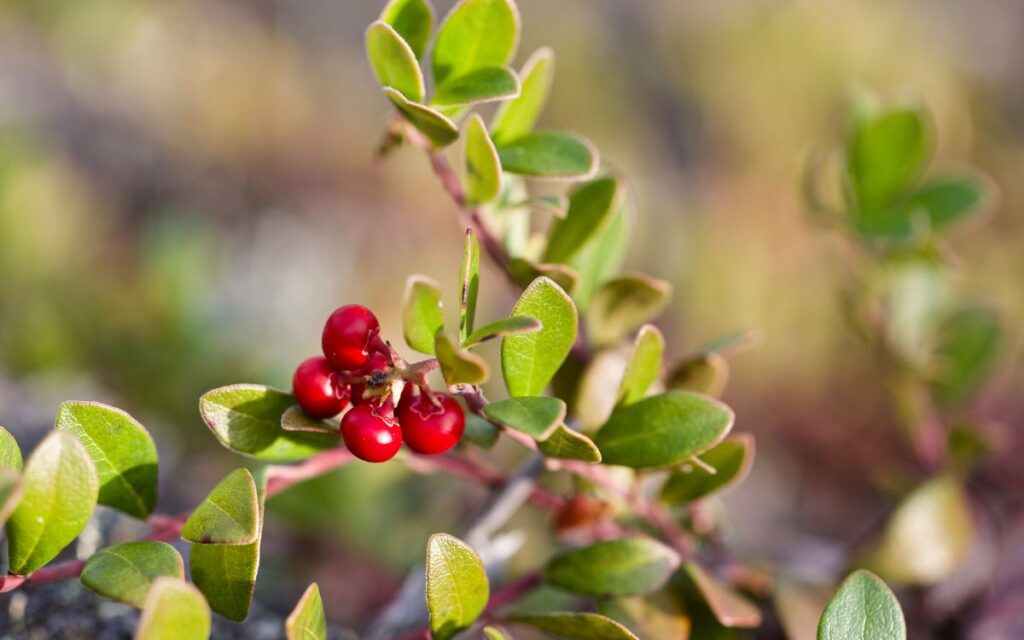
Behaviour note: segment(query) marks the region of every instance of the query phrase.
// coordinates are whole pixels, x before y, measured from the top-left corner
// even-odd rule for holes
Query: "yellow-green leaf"
[[[490,139],[482,120],[478,114],[474,114],[470,119],[466,129],[465,152],[466,176],[466,194],[468,203],[472,205],[484,204],[493,200],[499,195],[501,188],[501,166],[493,143]]]
[[[286,620],[285,627],[287,640],[327,640],[327,623],[323,605],[318,585],[314,582],[306,590]]]
[[[590,438],[564,425],[558,425],[547,438],[538,442],[538,449],[545,457],[577,460],[590,463],[596,463],[601,462],[602,458],[600,451]]]
[[[673,549],[655,540],[644,537],[629,537],[599,542],[564,552],[551,559],[544,570],[545,581],[554,586],[577,593],[595,596],[615,596],[640,595],[660,589],[680,564],[680,557]]]
[[[448,385],[467,384],[476,385],[483,384],[489,378],[490,370],[488,363],[481,357],[456,345],[445,333],[438,333],[435,339],[435,353],[440,366],[443,377]]]
[[[467,342],[468,336],[473,333],[479,284],[480,247],[475,231],[471,228],[467,228],[465,236],[463,256],[460,268],[460,341]]]
[[[546,614],[510,616],[509,621],[530,626],[564,640],[639,640],[636,636],[618,622],[599,614],[586,612],[579,613],[571,612],[555,612]]]
[[[19,445],[14,437],[4,428],[0,425],[0,469],[10,469],[16,471],[20,471],[23,466],[23,460]]]
[[[193,586],[178,577],[161,577],[156,580],[145,599],[143,610],[134,636],[135,640],[206,640],[210,637],[211,623],[211,616],[209,608],[201,593]]]
[[[380,19],[390,25],[408,44],[417,58],[421,57],[426,49],[432,30],[434,19],[433,7],[428,0],[390,0],[381,13]]]
[[[440,533],[430,537],[427,547],[426,570],[426,596],[430,619],[430,627],[434,640],[446,640],[474,623],[485,608],[489,597],[489,584],[484,565],[475,551],[465,543],[451,535]]]
[[[93,554],[84,565],[80,578],[82,583],[97,594],[140,608],[144,606],[145,599],[154,582],[161,577],[174,577],[184,579],[184,565],[181,556],[174,547],[162,541],[131,541],[106,547]]]
[[[402,319],[404,340],[414,350],[430,355],[435,353],[434,344],[436,335],[443,329],[443,309],[439,285],[427,276],[413,275],[408,279],[404,298]]]
[[[645,325],[638,333],[620,387],[619,393],[620,403],[626,405],[631,404],[644,397],[651,385],[657,378],[660,371],[665,344],[664,338],[659,330],[652,325]]]
[[[240,468],[225,477],[193,512],[184,525],[181,536],[185,540],[193,543],[205,544],[249,545],[257,539],[260,525],[259,502],[255,481],[248,469]]]
[[[547,131],[539,131],[525,134],[506,141],[496,147],[503,169],[507,172],[541,179],[585,180],[594,176],[599,166],[599,154],[597,148],[587,139],[579,135],[561,132]]]
[[[700,455],[700,460],[708,467],[714,468],[714,473],[709,472],[705,466],[689,463],[684,464],[682,469],[672,472],[661,491],[661,500],[671,504],[682,504],[705,497],[741,482],[749,472],[753,462],[755,450],[754,437],[749,434],[739,434],[728,438]]]
[[[512,317],[493,322],[480,328],[465,338],[463,346],[468,348],[489,340],[507,336],[534,333],[542,329],[541,322],[533,318],[523,317]]]
[[[682,391],[694,391],[716,398],[720,397],[728,381],[729,371],[728,361],[721,355],[715,352],[708,352],[695,355],[680,362],[669,376],[666,384],[667,388]]]
[[[459,133],[457,126],[449,118],[438,111],[420,103],[407,99],[401,92],[386,86],[383,91],[402,116],[407,121],[428,139],[436,147],[444,147],[458,139]]]
[[[507,65],[511,60],[518,45],[520,23],[517,9],[511,0],[460,0],[450,11],[439,28],[432,52],[433,78],[438,85],[443,85],[448,78],[459,76],[479,68]]]
[[[432,106],[443,108],[458,107],[465,105],[487,103],[515,97],[520,93],[519,77],[510,68],[502,66],[478,68],[463,75],[451,77],[443,84],[437,87],[435,94],[430,102]]]
[[[542,323],[541,331],[529,334],[508,336],[503,339],[501,351],[502,369],[510,396],[538,396],[542,393],[569,353],[576,338],[578,317],[575,306],[567,293],[551,280],[541,276],[528,286],[514,307],[511,316],[534,318]]]
[[[531,132],[549,96],[554,74],[554,53],[550,48],[544,47],[532,53],[520,71],[521,89],[519,96],[515,99],[503,102],[495,114],[491,124],[491,132],[494,140],[498,143],[504,143]]]
[[[564,218],[555,220],[552,226],[545,251],[542,258],[545,262],[562,263],[568,262],[586,243],[598,234],[620,208],[623,191],[618,180],[610,175],[577,186],[570,195],[569,206]]]
[[[538,396],[534,397],[515,397],[490,403],[484,409],[485,415],[491,420],[504,426],[526,434],[537,440],[546,440],[562,422],[566,414],[566,404],[558,398]]]
[[[849,576],[826,606],[818,628],[818,640],[906,640],[907,634],[903,612],[894,594],[878,577],[867,571],[859,570]]]
[[[667,303],[671,295],[672,288],[670,283],[641,274],[618,277],[603,284],[592,297],[587,317],[588,337],[594,345],[608,346],[617,342],[641,325],[657,316]]]
[[[384,21],[376,21],[369,26],[366,33],[367,54],[374,72],[381,86],[395,89],[411,102],[422,102],[425,93],[424,82],[415,54],[409,45],[395,29]]]

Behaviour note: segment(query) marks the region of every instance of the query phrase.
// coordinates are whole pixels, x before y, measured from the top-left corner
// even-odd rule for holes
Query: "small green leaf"
[[[339,434],[339,429],[338,425],[325,421],[312,418],[305,414],[297,404],[285,410],[281,417],[281,426],[284,430],[289,431],[308,432],[326,434]]]
[[[641,638],[668,638],[679,639],[690,638],[690,620],[681,598],[673,590],[664,589],[656,593],[646,596],[623,597],[611,599],[602,599],[597,602],[597,612],[620,623]]]
[[[491,127],[492,136],[496,143],[500,144],[508,142],[531,132],[548,99],[554,76],[554,54],[551,49],[544,47],[534,52],[527,60],[520,72],[521,90],[517,98],[502,103],[492,120]]]
[[[597,346],[608,346],[617,342],[641,325],[659,314],[667,303],[671,295],[672,288],[670,283],[641,274],[618,277],[603,284],[593,296],[587,317],[588,338]]]
[[[725,404],[695,393],[670,391],[642,399],[631,405],[617,407],[609,419],[596,434],[594,441],[601,451],[604,463],[639,468],[659,467],[677,464],[714,446],[726,435],[733,425],[734,414]]]
[[[656,380],[660,372],[662,357],[665,346],[664,338],[660,331],[652,325],[645,325],[638,332],[629,361],[626,367],[619,393],[620,403],[626,405],[631,404],[644,397],[652,383]]]
[[[483,630],[485,640],[510,640],[510,637],[500,628],[493,626],[486,626]]]
[[[457,126],[447,117],[436,110],[429,107],[407,99],[398,91],[389,87],[384,87],[384,92],[402,116],[421,133],[428,138],[435,147],[445,147],[458,139],[459,133]]]
[[[511,617],[508,621],[530,626],[565,640],[640,640],[622,625],[600,614],[585,612],[580,613],[560,612],[533,615],[523,615]]]
[[[956,311],[943,321],[938,330],[937,347],[935,351],[936,369],[931,386],[933,396],[943,407],[952,407],[966,399],[984,380],[999,353],[1003,332],[998,314],[993,309],[982,307],[968,307]]]
[[[483,611],[489,598],[489,584],[484,565],[475,551],[464,542],[447,534],[439,533],[430,537],[427,547],[426,568],[426,596],[430,619],[430,627],[434,640],[447,640],[462,630],[472,625]]]
[[[675,369],[669,376],[666,385],[668,389],[683,391],[695,391],[716,398],[720,397],[725,388],[729,374],[728,360],[716,352],[707,352],[695,355],[680,362]]]
[[[465,339],[463,346],[468,348],[493,339],[513,335],[520,335],[538,332],[543,328],[539,320],[527,317],[512,317],[493,322],[475,331]]]
[[[405,341],[414,350],[433,356],[435,336],[443,329],[443,308],[439,285],[427,276],[413,275],[408,280],[403,305],[402,322]]]
[[[421,58],[426,49],[433,26],[434,18],[433,8],[428,0],[390,0],[381,13],[380,19],[390,25],[408,44],[417,58]]]
[[[248,469],[240,468],[225,477],[193,512],[184,525],[181,535],[184,540],[199,544],[249,545],[257,539],[260,525],[259,502],[255,481]]]
[[[410,101],[417,103],[424,99],[425,92],[423,76],[418,64],[416,55],[410,46],[395,29],[386,22],[376,21],[369,26],[366,33],[367,54],[373,71],[382,87],[389,87],[399,92]]]
[[[628,246],[631,216],[627,198],[623,197],[623,204],[606,225],[579,250],[569,263],[578,275],[578,285],[572,293],[581,311],[586,311],[595,292],[602,283],[619,271]]]
[[[461,0],[450,11],[439,28],[432,52],[433,77],[438,86],[443,85],[448,78],[459,76],[480,68],[507,65],[513,57],[518,44],[520,21],[514,2],[510,0]]]
[[[687,562],[684,567],[687,574],[700,592],[706,603],[720,624],[729,628],[755,628],[761,625],[761,614],[760,609],[746,598],[720,582],[694,562]]]
[[[460,76],[451,77],[443,84],[438,86],[430,105],[443,108],[492,102],[515,97],[519,94],[520,85],[518,76],[508,67],[499,66],[476,69]],[[481,120],[481,127],[486,131]]]
[[[466,176],[466,193],[467,201],[471,206],[487,203],[497,198],[501,189],[501,166],[493,143],[490,139],[482,120],[478,114],[474,114],[470,119],[466,129],[465,152]]]
[[[143,610],[134,636],[134,640],[206,640],[210,637],[211,625],[211,616],[209,607],[200,592],[193,586],[178,577],[161,577],[156,580],[145,599]]]
[[[620,208],[623,191],[618,180],[609,175],[580,185],[570,195],[569,205],[565,218],[554,221],[543,257],[544,262],[566,263],[590,240],[602,230]]]
[[[460,341],[465,343],[469,335],[473,332],[479,284],[480,247],[475,231],[471,228],[467,228],[465,236],[464,249],[459,278],[460,288]]]
[[[157,579],[164,576],[184,579],[184,565],[181,556],[175,548],[165,542],[155,541],[133,541],[108,546],[93,554],[84,565],[80,579],[84,585],[99,595],[137,607],[142,608],[150,588]]]
[[[597,172],[599,165],[599,153],[595,146],[587,139],[575,134],[548,131],[528,133],[503,143],[496,148],[503,168],[507,172],[536,178],[585,180],[590,178]]]
[[[578,317],[575,306],[568,294],[550,279],[541,276],[529,285],[513,308],[512,317],[530,317],[539,320],[542,325],[541,331],[529,334],[508,336],[503,339],[501,350],[502,368],[509,396],[537,396],[542,393],[568,355],[576,338]]]
[[[521,258],[512,258],[509,262],[509,270],[514,280],[521,286],[525,287],[538,278],[543,276],[553,281],[567,293],[571,293],[575,290],[579,277],[573,269],[565,265],[553,263],[533,263]]]
[[[137,518],[144,519],[153,511],[157,496],[157,452],[152,438],[143,426],[127,413],[117,408],[94,402],[77,402],[67,401],[59,407],[56,419],[56,430],[69,432],[79,439],[94,461],[100,482],[99,503],[113,507]]]
[[[465,426],[464,437],[474,444],[485,449],[491,449],[497,441],[499,433],[497,427],[489,421],[473,413],[468,413],[465,417]]]
[[[823,612],[818,630],[818,640],[905,640],[907,636],[906,626],[902,610],[894,594],[878,577],[867,571],[858,570],[846,578]]]
[[[322,600],[318,585],[314,582],[306,590],[286,620],[285,627],[287,640],[327,640],[327,623]]]
[[[566,413],[566,404],[558,398],[536,396],[534,397],[515,397],[491,403],[484,408],[485,415],[490,419],[504,426],[526,434],[537,440],[546,440],[564,420]]]
[[[489,378],[490,370],[488,363],[480,356],[459,347],[444,333],[438,333],[435,339],[435,351],[444,379],[448,385],[467,384],[475,385],[482,384]]]
[[[596,463],[601,462],[602,458],[600,450],[588,437],[564,425],[558,425],[550,436],[538,443],[538,449],[545,457],[577,460],[590,463]]]
[[[0,426],[0,469],[8,469],[16,471],[20,471],[23,466],[23,460],[19,445],[13,435],[9,433],[6,429]]]
[[[241,384],[218,388],[201,396],[199,406],[203,419],[217,438],[225,447],[243,455],[267,461],[284,462],[305,459],[321,451],[336,447],[338,443],[336,435],[287,431],[281,427],[282,414],[296,403],[292,395],[261,385]]]
[[[902,107],[894,107],[878,113],[863,114],[854,127],[849,144],[847,161],[850,180],[859,206],[860,215],[867,215],[883,206],[911,185],[924,168],[930,151],[930,143],[923,115],[918,105]]]
[[[866,558],[865,565],[892,582],[900,584],[929,585],[941,581],[959,568],[966,560],[974,538],[974,525],[962,482],[950,474],[935,477],[916,489],[904,499],[891,518],[879,546]]]
[[[544,569],[544,578],[549,584],[576,593],[595,596],[610,596],[640,595],[660,589],[680,564],[680,557],[673,549],[652,539],[643,537],[630,537],[600,542],[561,553],[552,559]]]
[[[686,463],[681,470],[675,471],[670,475],[661,492],[661,499],[670,504],[682,504],[703,498],[742,481],[748,474],[754,458],[755,446],[753,437],[749,434],[741,434],[728,438],[699,456],[701,461],[716,471],[712,474],[700,465]]]
[[[23,486],[20,473],[14,469],[6,468],[0,468],[0,526],[4,525],[19,503],[23,494],[24,487]]]
[[[44,438],[30,456],[24,468],[22,497],[6,525],[8,542],[10,573],[17,575],[27,575],[47,564],[84,529],[97,503],[99,483],[95,464],[83,445],[71,434],[61,431],[54,431]]]
[[[863,212],[855,220],[856,230],[866,236],[893,240],[906,241],[924,233],[941,232],[974,211],[980,210],[989,198],[985,180],[979,177],[960,177],[934,180],[901,197],[893,204],[880,210]]]

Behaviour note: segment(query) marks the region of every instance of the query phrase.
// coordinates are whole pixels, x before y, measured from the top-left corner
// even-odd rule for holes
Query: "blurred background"
[[[49,428],[62,399],[97,399],[125,408],[151,429],[161,452],[161,511],[176,512],[196,503],[238,459],[213,440],[196,411],[200,393],[231,382],[259,382],[287,388],[294,365],[318,351],[322,320],[338,305],[355,301],[374,308],[388,336],[400,343],[399,309],[406,275],[423,272],[444,284],[447,300],[454,300],[463,229],[421,154],[405,148],[382,162],[374,157],[390,112],[364,60],[363,33],[384,2],[338,0],[4,0],[0,6],[0,420],[29,451]],[[840,237],[807,224],[799,201],[799,177],[809,148],[840,141],[849,93],[866,87],[890,98],[911,89],[929,100],[937,133],[939,166],[968,162],[991,174],[1003,193],[989,224],[970,224],[953,234],[964,296],[990,301],[1003,312],[1009,335],[993,381],[973,402],[1000,446],[980,471],[992,496],[1010,496],[1024,484],[1018,424],[1024,408],[1019,328],[1024,322],[1024,180],[1024,4],[1016,0],[561,0],[519,0],[524,29],[517,66],[538,46],[551,44],[557,55],[556,87],[541,125],[575,130],[595,140],[606,163],[631,179],[639,205],[628,266],[674,282],[676,296],[660,323],[674,358],[735,330],[757,329],[762,345],[735,358],[726,399],[738,412],[737,430],[756,434],[759,455],[751,478],[726,497],[731,535],[740,553],[812,578],[833,579],[849,547],[891,506],[883,475],[909,458],[871,357],[844,320],[840,302],[850,252]],[[355,465],[272,500],[257,599],[268,610],[286,613],[309,580],[319,581],[331,622],[354,627],[389,598],[431,531],[456,528],[483,493],[443,477],[412,477],[399,465]],[[516,298],[494,271],[485,271],[483,318],[499,318]],[[541,531],[543,517],[526,511],[517,525]],[[546,555],[548,539],[540,534],[523,558]]]

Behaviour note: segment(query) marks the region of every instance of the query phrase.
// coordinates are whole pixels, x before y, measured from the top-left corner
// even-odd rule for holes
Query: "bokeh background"
[[[399,310],[406,275],[420,272],[439,280],[453,300],[463,229],[420,153],[405,149],[380,162],[374,155],[390,112],[364,60],[362,33],[384,3],[364,0],[1,0],[0,5],[0,420],[28,451],[50,426],[60,400],[99,399],[123,407],[151,428],[161,453],[161,510],[174,512],[196,503],[237,459],[217,444],[198,418],[197,397],[209,388],[245,380],[287,387],[295,364],[317,351],[322,320],[339,304],[358,301],[375,309],[388,336],[400,337]],[[928,98],[937,132],[939,165],[967,162],[991,174],[1002,191],[995,217],[953,234],[964,296],[995,303],[1010,329],[995,377],[971,407],[990,424],[999,449],[982,470],[988,492],[1006,502],[1024,483],[1018,427],[1024,408],[1019,332],[1024,313],[1024,4],[1016,0],[519,0],[524,26],[518,65],[536,46],[552,45],[558,58],[554,95],[541,124],[582,132],[600,146],[605,163],[631,178],[639,208],[628,266],[673,281],[676,296],[660,322],[675,357],[734,330],[756,329],[763,342],[735,359],[726,399],[738,412],[737,429],[755,433],[759,452],[752,478],[728,495],[730,533],[741,553],[810,577],[832,579],[851,545],[891,506],[884,471],[908,457],[872,359],[843,318],[839,299],[850,257],[842,238],[809,225],[801,210],[798,186],[803,159],[813,145],[839,142],[850,93],[867,88],[889,98],[910,91]],[[319,580],[332,623],[355,627],[388,598],[432,531],[456,528],[483,493],[444,478],[412,477],[398,465],[357,465],[272,500],[257,599],[270,611],[286,612],[307,582]],[[483,317],[499,317],[515,299],[495,272],[485,271]],[[515,525],[541,532],[544,519],[526,512]],[[534,554],[547,553],[540,533]]]

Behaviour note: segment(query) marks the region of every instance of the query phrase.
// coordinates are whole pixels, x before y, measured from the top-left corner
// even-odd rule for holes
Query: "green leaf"
[[[602,458],[600,451],[590,438],[564,425],[558,425],[550,436],[538,443],[538,449],[545,457],[577,460],[590,463],[596,463],[601,462]]]
[[[623,197],[623,204],[613,215],[609,223],[584,245],[568,263],[578,275],[578,285],[572,293],[581,311],[586,311],[595,292],[602,283],[619,271],[625,255],[630,233],[630,211],[627,198]]]
[[[568,293],[572,293],[576,287],[579,277],[572,268],[565,265],[553,263],[533,263],[521,258],[512,258],[509,262],[509,270],[515,282],[521,286],[525,287],[540,277],[547,277]]]
[[[384,87],[384,92],[402,116],[421,133],[428,138],[435,147],[445,147],[458,139],[459,133],[457,126],[447,117],[436,110],[429,107],[407,99],[398,91],[389,87]]]
[[[681,470],[675,471],[670,475],[661,492],[661,499],[670,504],[679,505],[705,497],[741,482],[748,474],[754,458],[755,446],[753,437],[748,433],[732,436],[700,455],[701,461],[716,471],[711,473],[701,466],[694,464],[685,464]]]
[[[673,590],[663,590],[648,596],[623,597],[612,599],[602,599],[597,602],[597,612],[622,624],[639,637],[648,638],[670,638],[679,639],[690,638],[690,621],[681,599]]]
[[[590,141],[576,134],[546,131],[529,133],[504,142],[496,148],[503,168],[507,172],[536,178],[585,180],[590,178],[597,172],[599,165],[599,152]]]
[[[550,231],[548,242],[542,259],[546,262],[566,263],[591,239],[598,234],[620,208],[623,191],[618,180],[609,175],[580,185],[574,189],[570,196],[569,205],[565,218],[555,220]]]
[[[499,435],[497,427],[491,422],[472,413],[467,413],[465,417],[465,426],[464,437],[474,444],[485,449],[491,449],[497,441]]]
[[[556,612],[536,615],[522,615],[509,618],[509,621],[530,626],[565,640],[639,640],[636,636],[619,623],[599,614],[586,612],[581,613]]]
[[[427,547],[426,568],[426,596],[430,619],[430,627],[434,640],[447,640],[472,624],[485,609],[489,596],[489,584],[484,565],[475,551],[465,543],[451,535],[440,533],[430,537]]]
[[[531,132],[548,99],[554,76],[554,53],[550,48],[544,47],[534,52],[526,62],[520,72],[521,90],[517,98],[502,103],[492,120],[491,127],[492,136],[496,143],[500,144],[508,142]]]
[[[898,601],[890,589],[878,577],[867,571],[857,570],[844,581],[823,612],[818,631],[818,640],[905,640],[907,636],[905,620]]]
[[[935,477],[916,489],[904,499],[891,518],[879,546],[866,558],[865,565],[893,583],[917,585],[929,585],[939,582],[961,567],[966,560],[974,538],[974,527],[966,495],[960,480],[950,474]]]
[[[644,397],[652,383],[656,380],[660,372],[662,357],[665,346],[664,338],[660,331],[652,325],[644,325],[638,333],[620,387],[619,396],[621,404],[626,405],[631,404]]]
[[[442,333],[438,333],[435,339],[435,351],[444,379],[448,385],[468,384],[475,385],[482,384],[489,378],[490,370],[488,363],[481,357],[456,345],[448,336]]]
[[[469,335],[473,332],[478,294],[479,282],[480,248],[475,231],[471,228],[467,228],[465,236],[463,258],[461,263],[459,280],[460,286],[460,341],[465,343]]]
[[[286,410],[281,417],[281,426],[284,430],[289,431],[308,432],[326,434],[333,434],[336,436],[339,432],[339,426],[330,422],[314,419],[305,414],[298,405],[294,405]]]
[[[460,76],[451,77],[443,84],[437,87],[435,94],[431,101],[431,105],[437,107],[451,107],[499,101],[517,96],[520,91],[519,77],[508,67],[497,66],[477,69]],[[481,121],[481,127],[486,134],[486,129]]]
[[[668,389],[683,391],[694,391],[716,398],[720,397],[725,388],[729,374],[728,360],[716,352],[707,352],[695,355],[680,362],[675,369],[669,376],[666,385]]]
[[[390,25],[408,44],[417,58],[421,58],[426,49],[433,26],[434,18],[434,9],[428,0],[390,0],[381,13],[380,19]]]
[[[515,397],[500,401],[489,403],[484,409],[485,416],[504,426],[526,434],[537,440],[546,440],[562,422],[566,414],[566,404],[558,398],[537,396],[533,397]]]
[[[199,544],[249,545],[259,537],[260,510],[255,481],[248,469],[240,468],[225,477],[193,512],[184,525],[181,535],[184,540]]]
[[[485,640],[510,640],[510,637],[500,628],[492,626],[487,626],[483,628],[483,632]]]
[[[199,406],[203,419],[217,438],[225,447],[243,455],[262,460],[280,462],[301,460],[338,445],[337,435],[333,434],[307,433],[284,430],[281,426],[282,414],[295,404],[294,396],[262,385],[238,384],[212,390],[201,396]]]
[[[999,353],[1003,334],[999,316],[994,310],[983,307],[967,307],[954,312],[939,326],[935,358],[937,365],[931,386],[933,396],[943,407],[952,407],[966,399],[984,381]]]
[[[424,80],[414,52],[410,46],[395,29],[385,22],[377,21],[370,25],[366,32],[366,44],[368,59],[381,87],[389,87],[399,92],[410,101],[418,103],[423,101],[425,93]]]
[[[463,346],[468,348],[495,338],[539,332],[543,328],[539,320],[527,317],[512,317],[493,322],[475,331],[464,340]]]
[[[24,489],[19,472],[13,469],[5,468],[0,468],[0,527],[6,522],[17,506],[21,499]]]
[[[694,562],[687,562],[684,567],[687,574],[699,591],[713,614],[720,624],[729,628],[755,628],[761,625],[761,614],[760,609],[746,598],[720,582]]]
[[[408,280],[403,305],[402,322],[405,341],[414,350],[433,356],[435,336],[443,329],[443,308],[439,285],[427,276],[413,275]]]
[[[886,239],[906,241],[922,234],[942,231],[969,214],[982,208],[983,204],[989,199],[985,181],[978,177],[960,177],[934,180],[901,197],[892,205],[880,210],[863,212],[855,221],[857,231],[864,235]]]
[[[84,529],[97,503],[99,482],[95,465],[85,448],[73,435],[60,431],[50,433],[37,447],[27,461],[22,478],[24,488],[22,497],[6,525],[8,540],[10,573],[17,575],[27,575],[47,564]]]
[[[568,294],[550,279],[542,277],[533,281],[526,289],[514,307],[511,316],[535,318],[541,322],[542,330],[536,333],[508,336],[503,339],[501,350],[502,370],[510,396],[537,396],[542,393],[568,355],[576,338],[578,318],[575,306]]]
[[[477,113],[470,118],[466,131],[465,152],[466,176],[466,192],[467,202],[471,205],[478,205],[492,201],[499,195],[501,188],[501,166],[493,143],[490,139],[482,120]]]
[[[448,14],[439,28],[432,52],[433,77],[438,86],[443,85],[448,78],[459,76],[480,68],[507,65],[514,55],[518,44],[520,21],[514,2],[510,0],[461,0]]]
[[[206,640],[210,637],[211,625],[211,616],[209,608],[201,593],[193,586],[181,579],[172,577],[161,577],[156,580],[145,599],[143,610],[134,636],[134,640]]]
[[[673,549],[653,539],[641,537],[630,537],[600,542],[561,553],[552,559],[544,569],[544,578],[549,584],[572,592],[594,596],[615,596],[640,595],[660,589],[680,564],[680,557]]]
[[[0,469],[7,469],[19,471],[23,468],[23,460],[19,445],[13,435],[9,433],[6,429],[0,426]]]
[[[617,342],[641,325],[659,314],[670,298],[672,289],[671,283],[639,274],[618,277],[603,284],[593,296],[587,316],[588,339],[597,346],[608,346]]]
[[[157,496],[158,456],[153,440],[144,427],[127,413],[117,408],[94,402],[77,402],[67,401],[59,407],[56,419],[56,430],[72,433],[85,447],[95,464],[100,483],[98,503],[113,507],[137,518],[144,519],[153,511]]]
[[[137,607],[142,608],[150,588],[157,579],[164,576],[184,579],[184,565],[181,556],[175,548],[165,542],[155,541],[132,541],[109,546],[93,554],[84,565],[80,579],[84,585],[99,595]]]
[[[660,467],[677,464],[712,447],[726,435],[733,425],[734,413],[726,405],[705,396],[688,392],[671,391],[639,400],[632,405],[616,407],[609,419],[596,434],[594,441],[601,451],[605,464],[642,468]]]
[[[313,582],[306,590],[286,620],[285,627],[287,640],[327,640],[327,623],[322,600],[318,585]]]
[[[860,215],[867,215],[883,206],[911,185],[923,169],[930,153],[930,144],[921,108],[915,105],[888,109],[880,113],[864,114],[855,125],[850,139],[847,159],[849,176],[859,207]]]

